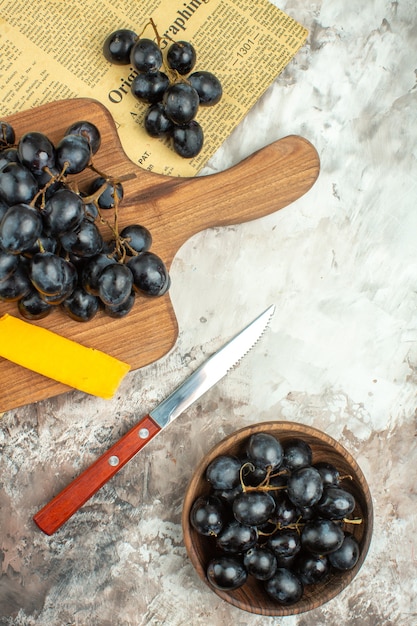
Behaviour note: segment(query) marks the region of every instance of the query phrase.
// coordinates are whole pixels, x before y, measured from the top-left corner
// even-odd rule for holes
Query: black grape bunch
[[[357,503],[345,483],[351,481],[351,476],[342,476],[333,464],[325,462],[314,462],[312,448],[303,439],[293,438],[282,443],[275,437],[267,433],[255,433],[245,441],[243,453],[238,456],[225,454],[215,457],[206,468],[205,477],[210,485],[209,492],[196,498],[191,507],[190,522],[195,531],[212,542],[213,554],[206,568],[207,579],[214,588],[229,591],[243,586],[250,577],[257,580],[268,595],[282,605],[290,605],[299,601],[308,587],[316,583],[329,581],[334,573],[352,570],[360,556],[360,545],[349,530],[352,524],[361,524],[363,519],[352,517]]]
[[[195,118],[200,106],[209,107],[218,103],[222,96],[222,86],[218,78],[211,72],[202,70],[193,71],[197,59],[196,50],[189,41],[173,41],[167,50],[165,57],[161,49],[161,41],[152,18],[149,23],[154,29],[156,41],[137,35],[134,31],[127,29],[119,29],[108,35],[103,44],[103,54],[107,61],[119,65],[131,65],[137,73],[131,85],[131,92],[136,99],[147,105],[144,120],[144,127],[149,136],[156,138],[167,138],[172,140],[173,150],[183,158],[192,158],[200,154],[204,141],[204,133],[200,124]]]
[[[143,224],[130,224],[118,230],[119,207],[124,197],[123,179],[112,178],[94,167],[93,158],[102,143],[99,129],[91,122],[82,120],[70,125],[56,146],[44,133],[33,131],[24,134],[16,141],[15,129],[7,121],[0,121],[0,302],[15,302],[22,317],[31,320],[43,319],[58,307],[72,319],[82,322],[90,321],[100,309],[113,318],[122,318],[130,312],[138,296],[162,296],[170,288],[170,276],[162,259],[151,251],[152,235]],[[76,175],[88,169],[95,174],[85,190],[80,190]],[[109,209],[113,209],[113,218],[108,220],[105,216]],[[106,224],[109,230],[107,239],[102,233]]]

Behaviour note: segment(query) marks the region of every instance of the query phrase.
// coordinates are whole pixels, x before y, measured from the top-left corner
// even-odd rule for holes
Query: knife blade
[[[226,375],[255,344],[264,332],[276,307],[272,305],[262,313],[199,366],[189,377],[155,408],[145,416],[120,439],[41,509],[34,515],[33,520],[42,531],[48,535],[53,534],[129,461],[164,428],[221,379]]]

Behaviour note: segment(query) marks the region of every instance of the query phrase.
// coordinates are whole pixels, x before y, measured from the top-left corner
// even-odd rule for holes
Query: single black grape
[[[106,60],[113,64],[120,65],[128,65],[130,62],[131,51],[138,37],[136,33],[132,30],[126,29],[118,29],[107,36],[103,45],[103,53]]]
[[[102,270],[98,278],[98,295],[103,303],[112,306],[119,306],[130,296],[133,286],[133,278],[132,273],[126,264],[118,263],[108,265]]]
[[[90,321],[95,316],[99,309],[99,301],[97,297],[86,292],[82,287],[78,286],[72,292],[62,303],[62,308],[68,316],[76,321],[83,322]]]
[[[89,144],[90,150],[93,155],[97,152],[101,144],[101,135],[99,130],[96,125],[89,121],[81,120],[73,123],[66,129],[64,135],[79,135],[85,138]]]
[[[206,469],[205,474],[206,479],[212,484],[213,489],[232,489],[240,483],[240,475],[241,463],[237,457],[230,455],[220,455],[213,459]]]
[[[250,526],[260,526],[269,520],[275,509],[275,502],[273,498],[269,493],[260,491],[247,491],[237,496],[233,504],[233,513],[236,520],[243,524]]]
[[[14,129],[10,123],[4,121],[0,121],[0,147],[8,146],[14,144],[15,140],[15,133]]]
[[[164,73],[160,71],[158,71],[151,73],[140,73],[136,75],[131,84],[131,92],[134,97],[143,102],[154,104],[162,101],[164,94],[170,83],[168,76]]]
[[[301,542],[303,548],[314,554],[326,555],[338,549],[342,545],[344,538],[344,533],[340,525],[331,520],[318,518],[308,521],[305,525],[301,534]]]
[[[75,267],[68,261],[58,255],[47,252],[41,252],[34,255],[30,261],[29,270],[29,275],[32,283],[39,293],[48,296],[59,296],[73,280],[76,273]]]
[[[251,435],[246,446],[246,452],[248,457],[253,463],[257,467],[264,469],[270,468],[275,470],[281,466],[283,458],[283,449],[281,443],[273,436],[267,433],[256,433]]]
[[[163,60],[162,53],[157,44],[152,40],[144,38],[141,38],[136,41],[131,49],[130,61],[134,68],[139,72],[149,73],[158,71],[160,69]]]
[[[8,278],[17,268],[19,264],[19,256],[14,254],[10,254],[0,249],[0,282]]]
[[[4,200],[8,205],[12,205],[20,203],[30,203],[39,189],[38,184],[36,179],[29,169],[20,163],[11,162],[0,170],[0,198]]]
[[[164,294],[169,286],[170,280],[168,272],[164,263],[157,255],[149,251],[146,251],[136,256],[133,256],[127,263],[133,275],[134,289],[146,295],[153,296],[159,296]]]
[[[194,118],[197,112],[199,104],[199,97],[197,92],[192,86],[187,83],[174,83],[169,86],[165,92],[162,100],[167,117],[175,124],[181,125],[186,124]]]
[[[185,158],[192,158],[198,155],[203,147],[204,139],[204,134],[201,125],[195,120],[191,120],[190,122],[180,125],[174,125],[172,130],[173,146],[174,151],[179,155]]]
[[[299,438],[293,438],[284,442],[284,454],[283,465],[287,468],[291,470],[306,466],[311,465],[312,461],[312,450],[309,444]]]
[[[150,249],[152,242],[152,236],[149,230],[144,226],[137,224],[132,224],[125,227],[120,231],[120,235],[126,250],[126,254],[130,256],[136,253],[140,253]]]
[[[53,294],[40,293],[40,296],[45,302],[55,306],[59,305],[65,301],[73,292],[77,284],[77,271],[73,262],[68,260],[63,267],[63,278],[62,285],[58,292]]]
[[[288,526],[288,525],[296,522],[300,516],[299,510],[290,500],[286,494],[282,491],[272,491],[270,492],[273,496],[275,501],[275,510],[272,518],[274,522],[283,526]]]
[[[269,549],[278,557],[287,557],[294,556],[299,553],[301,546],[300,534],[296,529],[284,528],[283,530],[279,530],[268,538],[266,544]]]
[[[207,570],[207,580],[216,588],[222,590],[231,590],[239,588],[246,582],[248,574],[242,562],[238,558],[224,555],[220,555],[210,561]]]
[[[207,536],[217,536],[220,532],[225,524],[226,516],[224,505],[220,499],[213,495],[206,496],[201,496],[196,499],[191,507],[190,516],[190,522],[193,527],[199,534]]]
[[[19,254],[32,247],[41,234],[43,225],[41,217],[36,209],[25,203],[19,203],[10,207],[4,216],[0,224],[0,247],[6,252],[10,254]]]
[[[24,134],[20,139],[18,143],[18,155],[20,162],[28,168],[32,173],[39,174],[46,168],[53,168],[55,165],[55,147],[46,135],[40,132],[33,131]]]
[[[173,42],[168,49],[167,54],[167,61],[170,67],[181,75],[185,75],[192,71],[195,65],[197,56],[194,46],[190,42],[184,41]]]
[[[187,79],[192,87],[195,89],[199,97],[199,101],[202,106],[212,106],[216,104],[221,100],[223,91],[220,81],[215,75],[207,71],[197,71],[190,75]]]
[[[132,309],[135,303],[136,295],[133,289],[128,297],[125,301],[118,305],[104,305],[104,311],[108,316],[112,318],[119,319],[126,316]]]
[[[148,108],[145,114],[144,121],[144,127],[147,133],[152,137],[162,137],[171,133],[174,127],[173,122],[167,117],[164,106],[160,103],[156,103]]]
[[[76,286],[76,275],[72,281],[63,287],[59,293],[52,296],[49,296],[45,294],[40,294],[40,298],[46,303],[51,305],[55,307],[62,304],[66,299],[70,297],[74,290]]]
[[[324,488],[322,497],[316,505],[316,509],[319,515],[331,519],[344,519],[352,513],[355,507],[355,500],[352,494],[338,486],[329,485]]]
[[[9,302],[16,302],[30,292],[32,286],[28,276],[26,268],[21,264],[19,264],[15,271],[7,278],[0,282],[0,299]]]
[[[245,553],[243,559],[243,563],[248,573],[258,580],[267,580],[275,574],[277,567],[277,560],[275,555],[269,550],[263,547],[256,546]]]
[[[258,533],[256,527],[240,524],[237,520],[233,520],[225,524],[225,525],[220,533],[217,537],[217,547],[221,550],[227,553],[241,553],[245,552],[256,545],[258,538]]]
[[[4,167],[10,163],[20,163],[19,159],[18,152],[17,148],[12,147],[8,148],[5,148],[0,151],[0,171]]]
[[[99,292],[99,284],[98,279],[103,269],[109,265],[114,264],[117,262],[115,258],[107,256],[106,254],[101,253],[88,259],[87,263],[82,267],[80,275],[80,282],[83,288],[90,294],[98,296]]]
[[[346,535],[340,547],[328,555],[328,558],[331,566],[338,570],[344,571],[352,569],[358,561],[360,554],[360,548],[356,539],[350,535]]]
[[[339,472],[337,468],[332,464],[324,461],[322,462],[318,462],[313,465],[319,472],[322,479],[323,485],[338,485],[340,478]]]
[[[38,320],[47,317],[53,309],[53,305],[46,302],[42,299],[38,291],[34,287],[22,298],[18,302],[18,309],[23,318],[30,320]]]
[[[82,258],[92,257],[100,253],[104,245],[104,242],[101,234],[96,224],[85,218],[84,218],[76,230],[68,231],[60,235],[60,242],[64,250]]]
[[[85,216],[84,205],[80,196],[73,191],[67,188],[63,188],[58,190],[48,199],[42,212],[43,221],[47,232],[54,236],[59,235],[67,231],[75,230],[81,223]]]
[[[301,580],[291,571],[285,568],[277,568],[275,575],[264,583],[266,592],[275,600],[280,604],[285,605],[290,605],[299,601],[303,594],[304,589]]]
[[[303,507],[307,507],[315,505],[321,498],[323,491],[323,484],[319,472],[311,466],[307,466],[296,469],[292,472],[287,482],[287,494],[290,499],[296,506]]]
[[[327,578],[330,572],[329,558],[325,555],[313,554],[306,552],[299,555],[295,568],[298,575],[303,585],[315,584]]]
[[[91,157],[91,150],[89,142],[87,138],[81,135],[73,134],[65,135],[59,142],[56,148],[56,162],[60,169],[65,171],[66,174],[76,174],[81,172],[86,168],[90,161]]]

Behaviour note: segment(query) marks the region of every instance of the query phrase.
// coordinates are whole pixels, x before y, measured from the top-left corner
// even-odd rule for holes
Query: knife
[[[272,305],[210,357],[197,369],[175,390],[153,410],[145,416],[118,441],[40,510],[34,515],[33,520],[44,533],[51,535],[56,531],[77,511],[113,476],[164,428],[221,379],[253,347],[265,330],[276,307]]]

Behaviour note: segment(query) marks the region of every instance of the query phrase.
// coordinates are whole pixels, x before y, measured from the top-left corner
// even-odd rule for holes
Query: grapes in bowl
[[[220,598],[241,609],[266,616],[282,616],[298,614],[314,609],[335,597],[353,580],[364,562],[371,540],[373,525],[373,509],[371,495],[365,478],[356,461],[342,445],[325,433],[309,426],[290,422],[263,422],[239,430],[218,443],[199,463],[189,484],[184,499],[182,518],[184,541],[188,555],[198,575]]]

